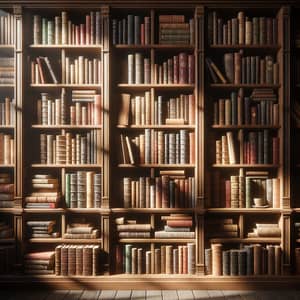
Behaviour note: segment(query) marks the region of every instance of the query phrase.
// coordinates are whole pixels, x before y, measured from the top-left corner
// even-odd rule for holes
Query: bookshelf
[[[8,173],[14,185],[14,207],[0,208],[0,229],[8,224],[13,228],[13,234],[0,239],[0,243],[14,254],[9,276],[0,275],[4,283],[33,281],[62,286],[88,285],[95,287],[100,283],[112,287],[150,287],[153,283],[165,287],[213,287],[217,284],[243,287],[246,281],[265,287],[273,283],[292,284],[297,281],[297,267],[300,263],[298,227],[299,219],[297,140],[292,141],[292,136],[300,134],[289,103],[297,108],[297,97],[289,97],[293,86],[295,95],[299,85],[294,68],[290,71],[291,63],[297,68],[298,49],[297,34],[289,26],[290,18],[297,19],[290,11],[291,3],[243,3],[176,1],[171,9],[165,1],[155,5],[148,0],[140,5],[131,1],[122,4],[114,1],[68,4],[64,7],[58,2],[35,4],[23,1],[25,5],[4,5],[0,17],[0,66],[3,57],[12,57],[14,64],[14,82],[0,83],[0,146],[2,134],[14,136],[13,152],[15,160],[2,162],[0,149],[0,179]],[[1,21],[11,12],[11,26],[15,26],[16,40],[1,44]],[[15,123],[1,123],[3,105],[7,96],[15,101]],[[244,39],[229,43],[228,28],[236,21],[244,24]],[[52,272],[34,274],[35,252],[42,252]],[[266,36],[257,42],[253,42],[256,21],[266,25]],[[69,29],[63,38],[55,28],[63,19]],[[57,199],[38,200],[42,187]],[[245,271],[246,257],[259,262]],[[78,259],[66,263],[66,256],[75,254]],[[97,181],[97,194],[92,194],[91,183]],[[82,267],[82,259],[88,261],[86,271]],[[254,198],[261,198],[259,206],[254,205]],[[290,35],[292,41],[294,57],[290,52]],[[225,82],[219,77],[215,68],[223,75]]]

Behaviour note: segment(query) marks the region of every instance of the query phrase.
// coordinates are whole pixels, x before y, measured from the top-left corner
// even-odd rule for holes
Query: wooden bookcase
[[[298,133],[297,125],[293,125],[292,110],[299,83],[296,78],[296,63],[299,45],[294,43],[297,33],[289,24],[297,25],[296,16],[290,13],[293,2],[262,3],[258,1],[248,3],[211,1],[189,2],[174,1],[171,9],[168,1],[152,4],[150,0],[138,4],[133,1],[119,2],[71,1],[38,4],[23,0],[16,5],[0,0],[0,8],[13,14],[16,39],[12,45],[0,45],[0,57],[14,56],[15,78],[14,85],[0,85],[1,103],[6,96],[14,97],[16,106],[15,123],[11,125],[0,125],[0,133],[11,133],[15,138],[14,148],[15,160],[13,164],[0,165],[0,174],[8,171],[14,180],[15,208],[0,208],[0,218],[10,223],[14,230],[13,238],[0,239],[0,244],[15,245],[14,267],[9,276],[1,275],[0,281],[7,285],[33,283],[45,283],[57,287],[102,286],[106,288],[153,288],[154,284],[162,288],[227,287],[247,288],[247,281],[258,287],[270,287],[274,283],[289,286],[297,283],[295,249],[298,245],[294,223],[299,221],[297,149],[298,145],[294,138]],[[222,244],[223,249],[241,249],[251,244],[280,246],[282,250],[281,274],[266,276],[217,276],[208,274],[206,251],[213,244]],[[100,272],[95,276],[74,277],[49,275],[24,275],[23,254],[32,251],[53,250],[61,244],[100,245]],[[278,122],[274,124],[219,123],[214,121],[214,103],[230,97],[232,92],[242,91],[248,98],[255,89],[273,90],[278,106]],[[50,125],[37,122],[37,102],[45,92],[53,101],[65,93],[68,119],[73,90],[91,90],[101,95],[101,125],[74,125],[70,123]],[[53,20],[65,10],[69,19],[76,24],[85,23],[85,15],[93,11],[100,11],[101,37],[98,44],[42,44],[33,42],[34,14]],[[276,19],[278,40],[274,43],[249,44],[241,43],[230,45],[212,42],[212,21],[211,16],[214,11],[227,22],[243,11],[246,17],[271,17]],[[253,195],[249,207],[230,207],[224,203],[216,205],[217,192],[225,199],[225,180],[230,183],[230,177],[260,171],[264,179],[278,178],[280,183],[279,207],[253,208]],[[206,64],[206,59],[210,58],[225,76],[224,54],[241,52],[243,56],[271,57],[278,67],[278,81],[270,83],[213,82]],[[82,164],[46,163],[40,160],[40,135],[85,134],[93,130],[97,132],[97,161]],[[250,133],[266,132],[271,142],[273,137],[279,137],[278,160],[273,162],[270,143],[267,147],[270,157],[264,162],[246,163],[239,155],[241,149],[235,141],[237,160],[234,164],[216,162],[216,140],[229,133],[236,139],[241,134],[246,142]],[[78,171],[93,171],[101,174],[101,206],[96,208],[76,208],[66,206],[66,174]],[[49,173],[58,180],[63,202],[56,208],[26,208],[25,199],[32,191],[32,175]],[[192,274],[155,273],[155,250],[172,245],[172,251],[191,244],[194,248],[194,261]],[[80,56],[101,60],[100,78],[97,83],[66,83],[64,74],[66,56],[72,61]],[[192,43],[159,43],[159,15],[183,15],[186,23],[192,20]],[[179,57],[183,53],[193,61],[194,80],[178,83],[162,73],[159,81],[159,67],[175,56]],[[155,232],[163,230],[165,223],[161,218],[172,214],[189,216],[192,220],[191,231],[195,232],[193,238],[155,238]],[[138,16],[141,24],[148,22],[147,43],[119,42],[114,30],[129,15]],[[163,176],[168,176],[174,186],[182,180],[187,187],[189,203],[183,205],[170,196],[164,205],[151,196]],[[194,121],[187,120],[176,123],[167,114],[167,102],[181,95],[187,95],[184,101],[194,101],[192,112]],[[93,223],[100,233],[97,239],[63,239],[68,224],[82,217],[87,222]],[[51,238],[30,238],[27,234],[26,221],[55,219],[60,236]],[[57,83],[31,81],[31,62],[40,57],[48,57],[58,79]],[[143,261],[141,274],[127,274],[121,265],[127,244],[142,251]],[[128,236],[120,237],[117,225],[123,219],[151,225],[150,235],[138,238]],[[185,149],[187,159],[175,158],[158,158],[163,152],[157,147],[159,134],[169,141],[177,138],[177,146]],[[139,54],[148,69],[147,80],[129,81],[128,60],[137,58]],[[280,225],[280,237],[247,237],[256,223],[275,223]],[[211,235],[211,223],[225,218],[232,219],[239,232],[233,236]],[[137,118],[138,110],[132,103],[144,97],[151,112]],[[138,196],[130,196],[130,204],[125,205],[124,178],[128,180]],[[132,146],[134,163],[122,155],[122,146],[129,150],[128,143]],[[122,107],[127,100],[131,103],[125,115],[129,123],[118,123],[124,117]],[[185,145],[180,145],[180,134],[186,135]],[[158,112],[158,104],[165,108],[161,118]],[[146,274],[146,251],[148,258],[150,274]],[[141,185],[145,193],[137,192]],[[147,148],[142,146],[149,137]],[[290,44],[294,54],[291,61]]]

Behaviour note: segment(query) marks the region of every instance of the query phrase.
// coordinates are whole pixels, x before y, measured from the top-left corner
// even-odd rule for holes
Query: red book
[[[90,44],[90,40],[91,24],[91,17],[90,15],[86,15],[85,29],[86,33],[85,35],[86,39],[86,44]]]
[[[3,193],[13,193],[14,191],[14,184],[0,184],[0,192]]]
[[[179,183],[180,179],[176,179],[174,180],[175,184],[175,198],[174,202],[175,204],[175,208],[179,208],[180,207],[179,202],[180,197],[179,192],[180,192],[179,189]]]
[[[187,77],[188,61],[187,54],[185,53],[180,53],[179,56],[179,84],[186,84],[188,82]]]
[[[226,208],[230,208],[231,206],[231,181],[229,180],[225,180],[225,206]]]
[[[173,227],[191,227],[193,226],[193,222],[192,220],[180,219],[176,220],[167,220],[166,223],[168,226]]]
[[[174,56],[173,59],[173,82],[174,84],[178,84],[179,80],[179,58],[178,56]]]
[[[251,122],[249,122],[253,125],[257,124],[257,107],[255,106],[251,106]]]
[[[250,164],[256,164],[257,162],[257,134],[254,132],[250,132],[249,135],[250,151]]]
[[[166,208],[170,207],[169,202],[169,176],[163,176],[161,177],[162,185],[162,208]]]
[[[188,258],[188,253],[187,246],[183,246],[182,251],[183,252],[182,257],[183,255],[182,262],[183,274],[187,274],[187,270]]]
[[[172,59],[168,59],[167,62],[167,80],[168,84],[172,84],[173,82],[173,61]]]
[[[184,207],[184,191],[185,187],[184,184],[184,180],[182,179],[180,179],[179,184],[179,207]]]
[[[38,65],[38,69],[41,80],[41,83],[44,84],[45,84],[45,79],[43,71],[42,66],[41,58],[39,57],[37,57],[36,60]]]
[[[185,199],[184,203],[184,207],[189,207],[189,196],[188,198],[189,192],[189,186],[188,179],[184,179],[184,184],[185,188],[184,199]]]
[[[189,84],[193,84],[195,81],[195,62],[194,55],[188,55],[188,82]]]
[[[236,84],[240,84],[241,82],[241,54],[240,52],[236,52],[235,54],[234,52],[234,83]]]
[[[162,189],[162,181],[161,177],[156,177],[155,180],[155,200],[156,198],[155,208],[161,208],[162,206],[161,191]]]
[[[272,150],[273,164],[279,164],[279,137],[273,137],[272,142]]]
[[[141,37],[141,44],[144,45],[145,43],[145,24],[142,23],[140,27]]]
[[[83,45],[84,45],[86,41],[85,38],[85,24],[80,24],[80,44]]]
[[[116,246],[115,252],[116,250],[116,254],[115,258],[116,256],[115,267],[115,273],[118,274],[123,273],[122,267],[123,265],[123,260],[122,245],[118,244]]]

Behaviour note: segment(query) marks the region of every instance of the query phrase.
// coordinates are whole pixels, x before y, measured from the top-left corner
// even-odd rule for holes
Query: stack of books
[[[193,225],[193,220],[192,216],[185,214],[171,214],[168,216],[161,216],[161,221],[165,221],[166,225],[164,226],[164,230],[160,231],[155,231],[155,238],[191,238],[191,239],[195,237],[195,233],[196,232],[192,231]]]
[[[54,259],[55,255],[54,251],[45,251],[43,252],[33,252],[25,254],[24,259],[24,272],[27,274],[53,274],[54,272]]]
[[[95,239],[99,237],[99,230],[94,228],[93,224],[89,223],[81,223],[75,222],[67,225],[66,233],[64,233],[63,238],[68,239]]]
[[[147,223],[142,224],[137,222],[137,220],[125,220],[125,217],[115,218],[116,227],[118,234],[119,238],[150,238],[152,229],[151,224]]]
[[[40,221],[30,220],[32,221],[26,221],[26,225],[28,229],[28,237],[31,238],[56,238],[60,236],[59,232],[56,231],[56,221],[54,220]]]
[[[14,84],[14,69],[15,71],[14,64],[14,57],[8,57],[2,56],[0,59],[0,84]]]
[[[11,175],[7,173],[1,173],[0,176],[0,207],[5,208],[10,208],[14,207],[14,185],[15,184],[11,183]]]
[[[4,99],[1,99],[0,106],[0,125],[14,125],[15,123],[15,99],[13,99],[9,97],[5,97]]]
[[[248,238],[264,237],[267,238],[277,237],[281,237],[281,230],[279,226],[279,224],[263,223],[256,223],[256,228],[253,228],[253,232],[249,232],[248,234]]]
[[[25,208],[57,208],[59,204],[61,197],[59,189],[58,179],[53,177],[49,174],[35,174],[32,179],[32,187],[33,191],[30,195],[25,197]]]

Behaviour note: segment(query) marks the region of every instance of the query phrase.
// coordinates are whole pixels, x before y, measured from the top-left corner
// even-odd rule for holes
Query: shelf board
[[[17,214],[22,213],[23,209],[21,208],[0,208],[0,213],[6,213]]]
[[[31,164],[31,167],[34,168],[79,168],[77,169],[84,168],[101,168],[101,165],[95,164]]]
[[[48,125],[34,124],[30,127],[38,129],[101,129],[102,127],[102,125],[71,125],[65,124],[67,125]]]
[[[92,88],[96,89],[101,88],[101,84],[64,84],[58,83],[60,84],[49,83],[45,83],[47,84],[30,84],[30,87],[37,88],[88,88],[86,89]]]
[[[15,128],[14,125],[0,125],[0,129],[14,129]]]
[[[212,213],[227,213],[225,214],[232,213],[250,213],[248,214],[255,213],[253,214],[260,213],[281,213],[281,209],[279,208],[209,208],[205,210],[207,211],[205,212]]]
[[[0,164],[0,168],[13,168],[16,166],[13,164]]]
[[[115,213],[177,213],[175,212],[182,213],[191,213],[195,211],[195,209],[193,208],[112,208],[112,212]]]
[[[31,238],[27,240],[30,243],[56,243],[54,244],[61,243],[80,244],[98,244],[102,242],[103,241],[99,238],[100,239],[73,239],[55,238]]]
[[[14,88],[15,86],[15,84],[0,84],[0,88]]]
[[[0,49],[14,49],[14,45],[12,44],[0,44]]]
[[[59,214],[64,212],[65,210],[62,208],[24,208],[24,212],[27,213],[38,214],[42,213],[49,214]]]
[[[212,128],[215,129],[227,129],[232,130],[237,129],[235,130],[242,129],[274,129],[278,129],[281,127],[278,125],[260,125],[257,124],[253,125],[212,125]]]
[[[251,89],[258,88],[271,88],[276,89],[280,87],[280,84],[236,84],[228,83],[226,84],[218,83],[216,84],[210,84],[210,87],[213,88],[222,88],[226,89],[241,88],[247,88]]]
[[[195,241],[195,239],[190,239],[176,238],[172,238],[166,239],[168,238],[163,239],[153,238],[141,238],[137,239],[131,238],[122,238],[118,240],[120,244],[121,243],[161,243],[159,244],[166,243],[179,243],[177,244],[186,243],[194,243]]]
[[[192,84],[130,84],[122,83],[117,85],[120,88],[140,89],[148,89],[152,88],[159,89],[182,89],[194,89],[196,85]]]
[[[28,46],[30,47],[28,48],[35,49],[74,49],[102,49],[102,47],[101,45],[79,44],[81,45],[69,44],[46,44],[48,45],[42,44],[33,44]]]
[[[252,168],[277,168],[280,166],[276,164],[213,164],[212,167],[217,168]]]
[[[245,44],[238,44],[232,45],[222,44],[218,44],[216,45],[210,45],[210,48],[213,49],[222,49],[226,50],[233,49],[248,49],[267,50],[278,50],[281,48],[280,45],[276,44],[253,44],[249,45]]]
[[[0,238],[0,244],[4,244],[15,243],[16,242],[15,238]]]
[[[212,243],[281,243],[281,238],[274,238],[262,237],[260,238],[211,238],[208,240]]]
[[[134,164],[136,165],[128,164],[119,164],[118,167],[123,168],[159,168],[195,168],[195,165],[193,164]]]
[[[117,44],[113,46],[117,49],[130,49],[134,50],[143,49],[150,49],[169,50],[173,50],[171,49],[178,50],[194,50],[195,46],[194,45],[186,44],[181,44],[183,45],[177,44],[156,44],[138,45],[121,44]]]
[[[131,129],[166,129],[195,129],[196,127],[195,125],[191,125],[186,124],[182,125],[128,125],[130,126],[122,125],[117,125],[117,128],[122,129],[130,130]]]
[[[64,209],[66,212],[75,213],[109,213],[110,211],[109,209],[97,208],[68,208]]]

